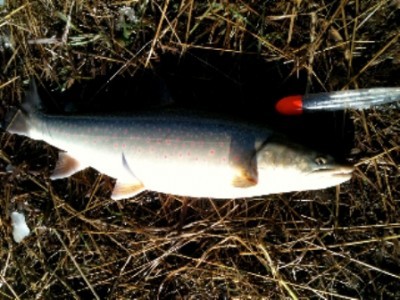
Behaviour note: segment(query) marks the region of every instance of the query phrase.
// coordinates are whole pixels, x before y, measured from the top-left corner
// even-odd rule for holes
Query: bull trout
[[[191,197],[230,198],[252,197],[276,193],[321,189],[337,185],[350,179],[353,167],[339,164],[331,157],[290,141],[285,137],[268,128],[224,119],[172,111],[137,113],[130,116],[63,116],[46,114],[40,110],[40,102],[35,83],[32,82],[24,103],[7,128],[8,132],[26,136],[32,139],[44,141],[62,150],[50,179],[64,178],[88,167],[92,167],[100,172],[117,179],[111,196],[114,200],[132,197],[146,190]]]

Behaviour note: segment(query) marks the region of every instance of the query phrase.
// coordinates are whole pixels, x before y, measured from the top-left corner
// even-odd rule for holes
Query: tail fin
[[[13,134],[25,135],[29,132],[28,119],[28,115],[24,113],[20,110],[18,110],[15,114],[6,128],[6,131]]]
[[[27,135],[29,131],[29,120],[32,115],[36,112],[40,110],[41,106],[41,102],[37,90],[36,84],[33,78],[30,81],[30,86],[26,93],[24,102],[22,104],[20,110],[9,110],[3,122],[5,126],[3,126],[6,130],[6,131],[14,134]]]
[[[26,92],[24,101],[22,104],[22,109],[24,113],[28,114],[28,115],[41,110],[42,108],[41,101],[39,95],[37,91],[37,87],[34,78],[30,78],[29,88]]]

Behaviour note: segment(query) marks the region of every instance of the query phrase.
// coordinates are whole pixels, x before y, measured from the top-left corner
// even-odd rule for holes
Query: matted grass
[[[400,113],[394,105],[362,112],[352,111],[332,117],[338,125],[343,118],[348,118],[354,128],[351,147],[345,151],[346,158],[357,166],[353,179],[337,188],[318,191],[265,196],[255,199],[218,200],[185,198],[146,192],[132,199],[116,202],[109,199],[114,180],[91,170],[81,172],[68,179],[52,182],[48,178],[57,156],[57,150],[42,143],[1,133],[0,184],[0,294],[2,299],[128,299],[132,298],[223,299],[269,298],[390,299],[400,298],[400,220],[399,209]],[[98,1],[8,0],[0,12],[0,94],[3,113],[10,106],[19,106],[25,87],[22,82],[33,75],[55,107],[71,107],[63,101],[71,94],[77,99],[72,108],[111,110],[114,103],[107,90],[122,78],[127,90],[143,84],[143,74],[153,74],[165,84],[174,98],[184,106],[215,106],[219,110],[242,107],[245,114],[261,118],[257,107],[289,93],[380,86],[400,86],[399,1],[192,1]],[[12,240],[10,214],[15,208],[24,211],[33,233],[19,245]],[[119,103],[123,109],[146,105],[156,93],[141,101],[122,97]],[[323,129],[311,139],[329,141],[323,125],[312,124]],[[151,87],[139,93],[142,97]],[[291,121],[276,119],[275,123]],[[96,86],[88,91],[83,87]],[[344,134],[345,129],[335,125]]]

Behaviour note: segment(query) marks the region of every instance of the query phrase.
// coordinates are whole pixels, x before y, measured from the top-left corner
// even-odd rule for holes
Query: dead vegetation
[[[0,205],[0,294],[2,299],[129,299],[133,298],[220,299],[270,298],[375,299],[394,299],[400,297],[400,251],[399,110],[395,106],[362,112],[348,111],[354,125],[354,144],[347,158],[358,166],[353,179],[339,188],[320,191],[267,196],[260,199],[233,200],[187,199],[148,192],[130,200],[115,202],[109,199],[113,180],[88,169],[67,180],[50,182],[48,178],[58,151],[43,144],[2,133],[0,157],[1,176]],[[244,84],[251,71],[241,72],[249,65],[277,66],[275,76],[286,82],[298,82],[286,90],[278,86],[270,93],[261,86],[250,96],[286,94],[291,91],[315,91],[378,86],[400,86],[399,2],[386,0],[357,1],[195,1],[191,0],[135,1],[47,1],[7,0],[0,12],[1,98],[4,107],[19,105],[24,89],[23,83],[30,75],[47,84],[49,94],[67,90],[75,84],[83,85],[100,76],[106,78],[98,89],[104,89],[118,78],[134,78],[144,69],[167,76],[166,81],[174,86],[175,94],[180,97],[179,87],[190,89],[189,101],[195,102],[202,97],[203,83],[216,80],[211,90],[226,80],[233,86],[240,86],[246,95],[258,87]],[[25,212],[32,234],[19,245],[11,239],[10,212],[18,208]],[[188,86],[182,81],[185,76],[201,78]],[[199,65],[185,64],[188,57],[195,57]],[[229,95],[229,88],[222,88],[215,96]],[[172,56],[177,63],[168,63]]]

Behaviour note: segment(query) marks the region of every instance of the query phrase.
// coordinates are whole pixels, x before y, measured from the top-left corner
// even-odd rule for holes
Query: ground
[[[347,1],[217,1],[169,0],[151,1],[49,1],[6,0],[0,11],[0,79],[1,115],[3,119],[10,107],[19,107],[28,79],[35,78],[48,111],[89,112],[127,111],[174,101],[173,105],[229,113],[265,123],[300,140],[327,150],[356,166],[352,180],[339,187],[316,191],[263,196],[255,199],[218,200],[186,198],[147,192],[128,200],[115,202],[109,198],[114,180],[90,168],[64,180],[51,182],[49,176],[57,157],[58,150],[42,143],[2,132],[0,136],[0,294],[2,299],[128,299],[132,298],[219,299],[269,298],[390,299],[400,298],[400,213],[399,207],[400,115],[397,104],[361,111],[310,115],[296,119],[277,116],[273,111],[273,105],[280,97],[291,94],[384,86],[400,86],[400,2],[395,0]],[[15,209],[24,212],[32,233],[18,245],[13,241],[10,215]]]

